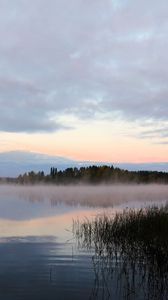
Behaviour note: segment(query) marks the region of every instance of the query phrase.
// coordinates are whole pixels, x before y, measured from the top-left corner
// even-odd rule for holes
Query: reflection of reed
[[[91,299],[96,299],[101,287],[103,291],[101,299],[110,299],[111,292],[109,288],[110,284],[110,279],[113,284],[113,289],[116,288],[116,298],[119,299],[168,299],[168,234],[168,206],[159,208],[155,207],[138,210],[125,211],[121,214],[117,214],[113,219],[106,216],[98,217],[92,221],[85,220],[82,224],[78,221],[74,222],[73,230],[76,237],[80,242],[83,247],[91,248],[94,247],[95,253],[93,259],[93,265],[95,276],[94,288],[92,292]],[[121,298],[119,295],[121,290]]]
[[[104,258],[101,258],[96,255],[92,257],[93,266],[95,277],[94,282],[94,286],[91,293],[90,298],[90,300],[98,299],[98,297],[101,293],[101,299],[104,300],[108,300],[110,297],[110,293],[108,285],[109,281],[109,277],[110,273],[108,272],[107,265],[105,262]],[[101,286],[101,290],[100,288]]]

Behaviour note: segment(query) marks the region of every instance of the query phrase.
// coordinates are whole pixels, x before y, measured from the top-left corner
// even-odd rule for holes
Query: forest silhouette
[[[5,182],[21,184],[51,183],[54,184],[77,184],[81,183],[92,184],[96,184],[131,183],[141,184],[154,183],[168,184],[168,172],[148,171],[131,171],[125,170],[111,166],[103,165],[105,166],[93,166],[76,168],[76,167],[72,168],[68,168],[64,170],[59,170],[55,167],[51,167],[49,174],[45,174],[44,171],[35,172],[33,171],[25,173],[20,175],[16,178],[1,178],[1,183],[5,181]]]

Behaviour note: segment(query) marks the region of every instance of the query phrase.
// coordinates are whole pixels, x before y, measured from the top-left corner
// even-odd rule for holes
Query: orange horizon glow
[[[123,124],[119,122],[103,122],[94,122],[91,127],[89,124],[83,124],[79,126],[79,128],[51,133],[42,134],[10,133],[3,132],[0,134],[1,138],[0,152],[11,151],[29,151],[54,156],[59,156],[81,161],[123,163],[141,163],[164,162],[168,161],[168,144],[162,144],[162,142],[158,143],[156,139],[144,139],[136,137],[138,128],[130,129],[130,124]]]

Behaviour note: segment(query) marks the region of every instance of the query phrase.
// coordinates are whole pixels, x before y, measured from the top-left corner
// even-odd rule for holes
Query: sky
[[[0,152],[20,150],[67,157],[74,159],[83,160],[122,162],[159,162],[168,161],[168,57],[167,53],[168,45],[168,6],[166,0],[91,0],[0,0],[0,148]]]

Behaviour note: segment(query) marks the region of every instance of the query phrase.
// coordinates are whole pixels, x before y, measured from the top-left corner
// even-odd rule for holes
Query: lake
[[[121,279],[120,267],[112,262],[106,264],[104,259],[100,261],[95,255],[94,249],[85,249],[76,239],[73,234],[73,220],[78,220],[93,219],[98,215],[114,215],[124,209],[135,208],[139,208],[155,204],[160,205],[167,203],[168,199],[168,186],[164,185],[136,185],[96,186],[54,186],[0,186],[0,299],[6,300],[25,299],[37,299],[41,300],[46,299],[78,299],[82,300],[93,299],[143,299],[147,292],[142,289],[132,292],[125,290],[126,284],[126,279]]]

